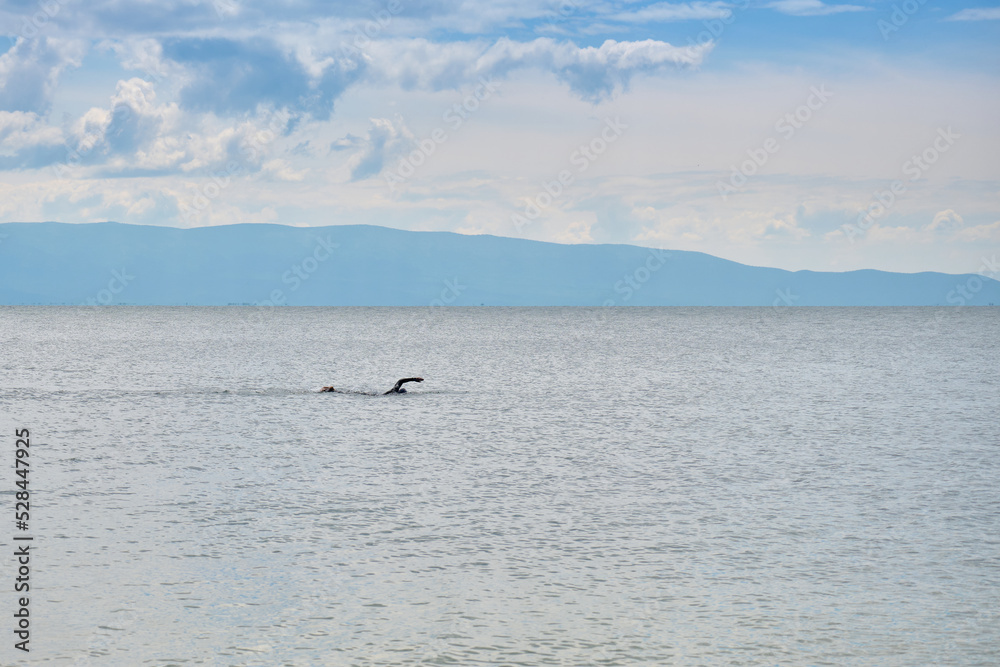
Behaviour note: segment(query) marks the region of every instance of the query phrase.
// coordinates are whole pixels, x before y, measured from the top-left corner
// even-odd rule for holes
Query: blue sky
[[[690,2],[378,1],[367,3],[164,0],[157,2],[38,0],[0,4],[0,178],[0,221],[114,221],[186,227],[262,221],[302,226],[367,223],[406,229],[484,233],[570,243],[624,243],[702,251],[738,261],[784,268],[977,271],[1000,250],[1000,6],[974,3],[795,0]]]

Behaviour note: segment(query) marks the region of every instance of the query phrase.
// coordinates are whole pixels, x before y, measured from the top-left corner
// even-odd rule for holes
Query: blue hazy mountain
[[[203,305],[258,304],[333,306],[375,305],[424,306],[432,304],[525,306],[560,305],[862,306],[867,305],[1000,305],[1000,282],[979,276],[932,273],[905,274],[868,270],[840,273],[784,270],[748,266],[698,252],[653,250],[629,245],[566,245],[484,235],[472,236],[441,232],[411,232],[366,225],[308,228],[255,224],[187,229],[117,224],[0,223],[0,304],[84,304]]]

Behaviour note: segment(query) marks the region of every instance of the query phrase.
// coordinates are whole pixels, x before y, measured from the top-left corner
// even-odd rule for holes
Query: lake
[[[292,308],[0,307],[0,428],[9,471],[0,488],[13,515],[15,427],[30,429],[31,653],[14,650],[14,559],[3,559],[3,665],[988,665],[1000,659],[1000,308]],[[377,396],[407,375],[426,378],[403,395]],[[12,515],[2,533],[8,554],[17,535]]]

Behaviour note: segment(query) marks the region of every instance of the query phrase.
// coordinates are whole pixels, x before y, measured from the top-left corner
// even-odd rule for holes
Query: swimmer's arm
[[[397,381],[393,388],[389,390],[386,394],[394,393],[398,393],[403,384],[410,382],[422,382],[424,378],[418,377],[412,377],[410,378],[404,378]]]

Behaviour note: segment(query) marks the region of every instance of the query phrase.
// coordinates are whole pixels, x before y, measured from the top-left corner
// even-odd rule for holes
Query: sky
[[[753,265],[835,271],[871,268],[895,271],[995,272],[1000,243],[1000,5],[933,0],[754,0],[671,2],[552,0],[376,0],[369,2],[218,0],[93,0],[0,1],[0,222],[103,221],[182,227],[253,223],[317,226],[348,224],[505,236],[563,243],[616,243],[699,251]]]

